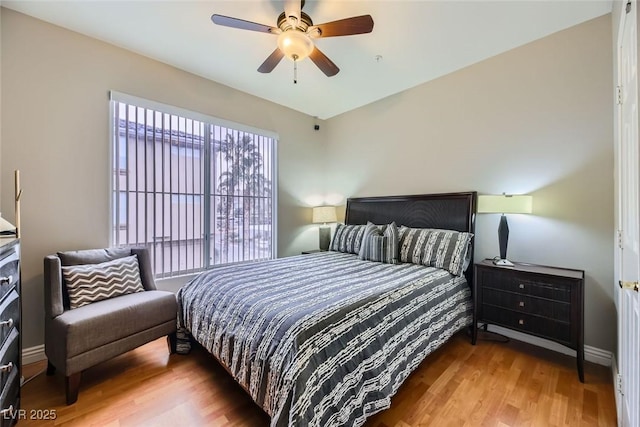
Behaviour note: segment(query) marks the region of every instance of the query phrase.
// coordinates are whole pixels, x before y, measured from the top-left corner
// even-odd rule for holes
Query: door
[[[638,136],[638,93],[637,70],[637,19],[636,0],[628,2],[622,13],[619,31],[619,67],[618,100],[619,125],[616,152],[616,168],[618,172],[617,201],[619,239],[616,272],[622,286],[618,288],[619,372],[621,380],[619,424],[623,426],[640,426],[640,367],[638,355],[640,354],[640,297],[636,287],[627,288],[627,285],[640,282],[640,154]]]

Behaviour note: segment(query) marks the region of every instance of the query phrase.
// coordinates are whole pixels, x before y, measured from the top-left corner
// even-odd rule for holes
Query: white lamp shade
[[[298,61],[302,60],[309,56],[315,48],[313,42],[304,32],[296,30],[289,30],[281,33],[278,38],[278,47],[287,58],[291,60]]]
[[[524,214],[528,214],[532,213],[532,196],[528,195],[506,195],[480,195],[478,198],[478,213],[501,213],[505,214],[509,213]]]
[[[313,208],[312,219],[312,223],[329,223],[337,221],[336,210],[334,206],[322,206]]]
[[[16,227],[0,216],[0,232],[15,232],[16,228]]]

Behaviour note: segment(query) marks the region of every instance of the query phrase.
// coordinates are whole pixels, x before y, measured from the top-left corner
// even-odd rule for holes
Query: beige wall
[[[612,301],[613,257],[613,155],[611,19],[608,15],[495,57],[429,83],[323,122],[319,132],[313,132],[313,118],[95,40],[2,8],[2,99],[1,206],[12,221],[13,169],[21,169],[24,192],[23,204],[24,348],[43,343],[42,256],[58,250],[108,245],[108,91],[112,89],[216,116],[279,133],[279,256],[290,255],[317,245],[317,231],[310,223],[309,205],[322,202],[322,194],[331,193],[330,203],[352,196],[476,190],[482,193],[528,193],[534,196],[534,216],[510,216],[510,259],[585,269],[587,274],[586,315],[586,344],[613,351],[616,313]],[[497,215],[478,215],[476,259],[497,255]]]
[[[13,220],[13,169],[20,169],[23,191],[22,208],[24,348],[43,343],[43,256],[61,250],[109,246],[109,130],[108,91],[115,90],[279,133],[279,236],[279,256],[289,255],[317,246],[317,231],[310,224],[309,197],[321,195],[322,146],[324,122],[318,132],[313,130],[313,118],[91,38],[54,26],[7,9],[2,9],[2,108],[3,114],[1,166],[2,175],[1,210],[9,220]]]
[[[472,190],[487,194],[526,193],[534,196],[534,215],[509,215],[510,235],[508,257],[514,260],[582,269],[586,270],[585,327],[586,344],[613,351],[616,327],[613,299],[613,125],[611,15],[606,15],[487,60],[441,78],[328,120],[327,191],[339,197],[396,194],[409,194]],[[497,230],[499,215],[480,214],[477,218],[476,260],[498,255]]]

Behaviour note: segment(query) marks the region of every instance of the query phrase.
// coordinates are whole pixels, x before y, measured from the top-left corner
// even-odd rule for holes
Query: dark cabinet
[[[584,271],[519,263],[515,263],[513,267],[495,266],[491,260],[485,260],[475,265],[474,300],[474,318],[472,344],[477,340],[477,323],[493,324],[551,340],[576,350],[578,370],[580,381],[584,382]]]
[[[20,248],[19,241],[14,238],[0,238],[0,427],[11,426],[16,423],[20,402],[21,358],[21,349],[20,322],[21,318],[20,299]]]

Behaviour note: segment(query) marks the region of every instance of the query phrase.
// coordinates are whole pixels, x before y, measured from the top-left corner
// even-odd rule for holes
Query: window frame
[[[270,250],[272,258],[278,258],[278,217],[277,213],[278,201],[278,147],[279,137],[277,133],[270,131],[253,127],[182,108],[111,90],[109,94],[109,214],[108,234],[110,246],[116,246],[114,231],[117,217],[121,212],[115,212],[116,207],[114,202],[115,192],[115,168],[120,166],[115,165],[118,142],[115,127],[116,123],[118,103],[123,103],[165,114],[173,115],[202,122],[205,126],[218,126],[240,132],[259,135],[274,140],[268,164],[272,174],[271,181],[271,245]],[[195,274],[226,263],[215,263],[209,255],[210,245],[209,236],[203,235],[203,264],[203,268],[194,272],[172,271],[168,273],[156,274],[159,279],[176,277]],[[217,215],[210,203],[203,209],[203,227],[205,222],[210,222],[210,215]],[[209,180],[212,172],[210,168],[204,168],[202,180]],[[202,183],[209,191],[205,198],[213,196],[217,191],[209,185]],[[210,132],[205,132],[207,144],[210,139]],[[254,260],[234,261],[237,262],[257,262]],[[209,231],[213,236],[213,226]]]

